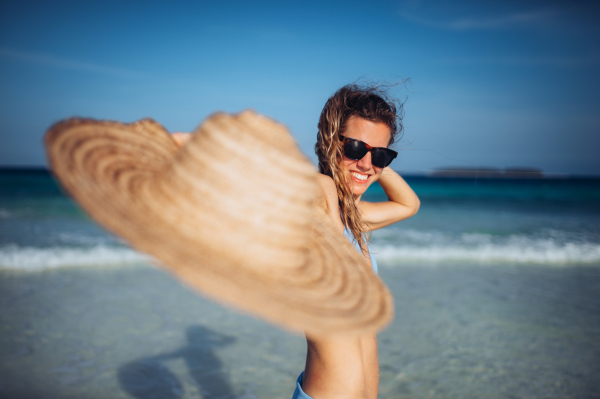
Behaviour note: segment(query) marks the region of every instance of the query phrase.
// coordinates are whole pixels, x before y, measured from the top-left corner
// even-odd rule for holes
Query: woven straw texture
[[[267,320],[286,329],[314,334],[343,333],[353,334],[382,329],[393,317],[392,298],[388,290],[343,235],[335,229],[324,212],[315,206],[318,187],[315,169],[299,150],[294,140],[285,127],[250,110],[237,115],[214,114],[200,126],[186,145],[179,150],[164,127],[148,118],[131,124],[87,119],[68,119],[51,126],[45,138],[48,157],[54,174],[66,190],[94,220],[129,243],[138,250],[151,255],[162,265],[185,283],[207,296]]]

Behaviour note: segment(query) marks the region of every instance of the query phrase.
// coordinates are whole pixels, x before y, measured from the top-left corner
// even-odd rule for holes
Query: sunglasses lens
[[[386,151],[381,149],[378,149],[372,152],[372,159],[371,161],[373,165],[380,168],[384,168],[385,167],[391,162]]]
[[[354,160],[360,160],[365,156],[368,151],[367,147],[363,143],[359,141],[352,140],[344,142],[344,153],[347,158]]]

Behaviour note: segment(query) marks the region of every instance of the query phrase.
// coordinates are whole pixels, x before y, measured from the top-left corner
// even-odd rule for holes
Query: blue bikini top
[[[348,239],[354,246],[361,255],[362,255],[362,250],[361,252],[360,247],[357,242],[353,242],[354,238],[346,228],[344,228],[344,234]],[[373,272],[377,275],[378,275],[378,266],[375,258],[371,252],[370,247],[368,246],[370,258],[371,260]]]

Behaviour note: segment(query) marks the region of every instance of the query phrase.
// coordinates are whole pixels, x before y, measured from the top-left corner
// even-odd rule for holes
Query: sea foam
[[[376,235],[371,249],[378,261],[387,264],[400,264],[405,261],[420,262],[431,262],[458,261],[484,263],[533,263],[553,265],[591,263],[600,263],[600,244],[572,237],[569,241],[564,235],[550,231],[548,236],[536,237],[514,234],[503,237],[487,234],[474,233],[454,234],[438,232],[426,232],[409,230],[383,233]]]
[[[102,265],[127,264],[152,261],[150,257],[125,247],[113,247],[105,245],[98,245],[86,248],[68,247],[52,247],[48,248],[22,247],[13,244],[0,247],[0,269],[5,269],[32,271],[64,267]]]

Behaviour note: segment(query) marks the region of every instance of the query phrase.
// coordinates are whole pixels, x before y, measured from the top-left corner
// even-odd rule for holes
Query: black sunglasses
[[[371,163],[375,166],[381,168],[385,168],[397,157],[398,153],[388,148],[380,147],[373,147],[359,140],[340,135],[339,138],[343,143],[344,155],[351,160],[360,160],[369,152],[371,152]]]

